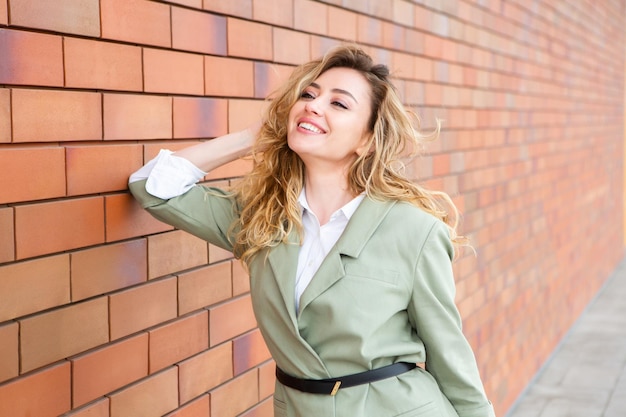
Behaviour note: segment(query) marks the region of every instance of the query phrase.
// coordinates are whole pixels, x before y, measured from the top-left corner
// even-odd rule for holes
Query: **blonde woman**
[[[387,67],[373,64],[372,59],[356,46],[344,46],[331,51],[324,58],[299,66],[269,105],[269,110],[259,127],[221,137],[174,153],[165,150],[130,177],[130,191],[153,216],[234,253],[249,269],[252,300],[257,322],[278,369],[273,408],[276,417],[353,417],[434,416],[491,417],[495,413],[486,397],[471,348],[464,337],[454,299],[455,288],[451,265],[456,237],[456,210],[445,194],[426,191],[402,175],[400,158],[416,148],[421,138],[389,80]],[[196,185],[206,172],[249,153],[255,159],[252,171],[232,190],[228,191]]]

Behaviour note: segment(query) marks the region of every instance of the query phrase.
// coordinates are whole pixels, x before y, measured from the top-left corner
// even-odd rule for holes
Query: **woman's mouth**
[[[325,133],[323,130],[316,126],[310,123],[306,122],[300,122],[299,124],[298,122],[298,127],[304,130],[314,133],[318,134]]]

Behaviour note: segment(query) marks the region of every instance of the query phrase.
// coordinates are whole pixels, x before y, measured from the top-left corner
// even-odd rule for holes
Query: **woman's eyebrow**
[[[348,91],[343,89],[338,88],[334,88],[330,91],[337,93],[346,95],[350,97],[358,104],[358,102],[354,96]],[[321,87],[320,85],[314,82],[313,82],[309,85],[319,90]]]

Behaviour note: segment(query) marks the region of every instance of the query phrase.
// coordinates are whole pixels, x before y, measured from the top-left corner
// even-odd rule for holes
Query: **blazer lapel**
[[[310,283],[301,296],[299,314],[315,299],[345,275],[344,266],[341,257],[346,256],[357,258],[367,242],[372,236],[388,212],[396,202],[390,201],[377,201],[366,197],[361,203],[351,218],[342,235],[326,257]],[[292,282],[292,299],[294,291]]]
[[[290,317],[296,328],[295,303],[295,279],[297,271],[297,265],[300,246],[297,234],[294,230],[288,237],[288,243],[284,244],[280,244],[271,250],[268,256],[268,259],[282,297],[289,313]]]

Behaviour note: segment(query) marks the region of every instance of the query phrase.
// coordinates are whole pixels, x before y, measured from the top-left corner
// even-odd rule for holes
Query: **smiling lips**
[[[320,134],[325,133],[325,131],[320,128],[312,123],[306,122],[302,122],[298,123],[298,127],[305,130],[313,133]]]

